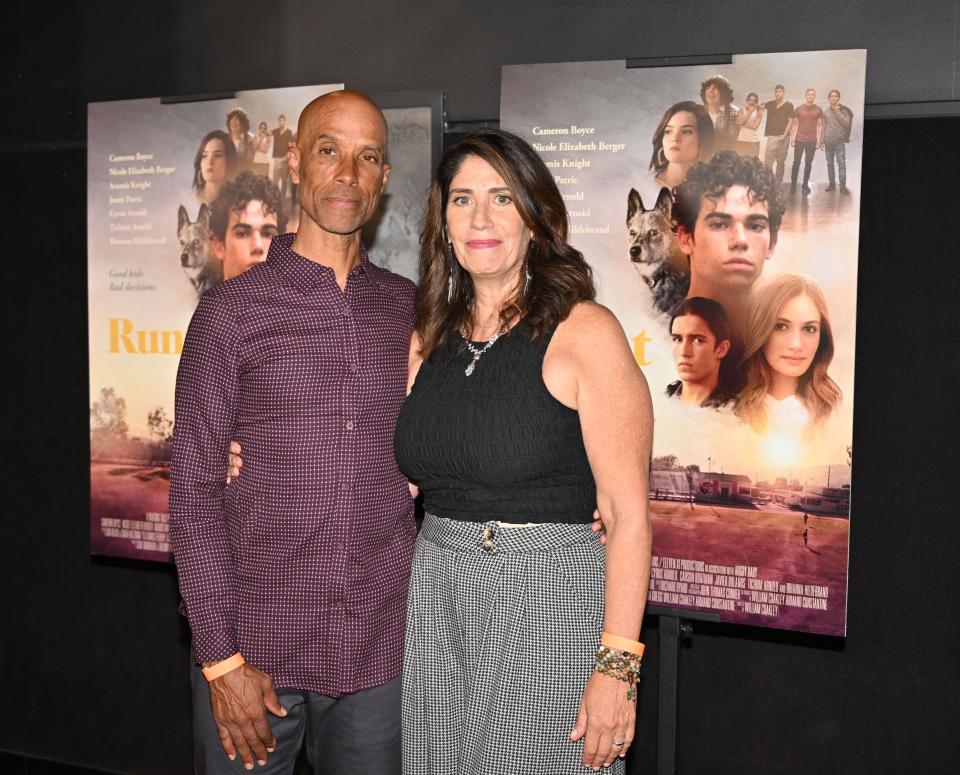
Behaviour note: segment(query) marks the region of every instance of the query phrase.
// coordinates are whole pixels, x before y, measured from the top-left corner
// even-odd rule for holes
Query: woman
[[[268,123],[263,121],[259,123],[258,132],[253,143],[254,151],[253,160],[251,168],[256,175],[269,176],[269,167],[272,157],[273,137],[269,130]]]
[[[492,131],[466,138],[444,154],[434,178],[422,240],[416,331],[411,348],[411,391],[398,420],[395,439],[399,467],[422,488],[426,515],[413,562],[406,639],[403,743],[404,775],[478,775],[498,772],[571,773],[612,764],[621,773],[635,724],[635,682],[642,646],[637,642],[649,575],[650,535],[646,506],[651,417],[648,390],[614,315],[595,303],[591,273],[581,254],[567,244],[567,210],[550,172],[528,144],[509,133]],[[607,532],[606,552],[589,525],[597,503]]]
[[[704,108],[691,101],[677,102],[668,108],[656,129],[652,139],[653,151],[649,167],[658,183],[671,189],[683,182],[689,169],[699,161],[706,161],[713,155],[714,139],[714,127]]]
[[[756,92],[750,92],[747,96],[745,106],[739,109],[736,116],[736,122],[740,129],[737,137],[736,150],[739,155],[759,157],[760,143],[760,138],[757,131],[762,119],[762,110],[759,104],[759,98]]]
[[[841,402],[841,391],[827,372],[834,353],[834,342],[825,298],[819,285],[811,279],[800,275],[786,274],[775,277],[757,292],[747,316],[743,367],[746,384],[735,404],[735,412],[759,432],[770,430],[798,433],[826,419]]]
[[[205,135],[201,142],[194,159],[194,171],[193,186],[197,199],[209,206],[216,199],[222,185],[233,176],[237,162],[236,151],[228,135],[220,130],[213,130]]]

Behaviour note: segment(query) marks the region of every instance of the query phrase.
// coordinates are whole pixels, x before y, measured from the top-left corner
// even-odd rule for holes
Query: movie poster
[[[91,469],[91,553],[163,561],[170,560],[167,502],[172,437],[175,375],[185,332],[199,297],[206,289],[264,259],[273,235],[296,229],[299,218],[298,195],[285,166],[286,148],[295,141],[300,109],[317,96],[344,87],[340,84],[239,92],[233,99],[168,104],[152,99],[89,104],[88,151],[88,253]],[[387,109],[393,170],[378,222],[363,234],[375,262],[407,277],[416,278],[417,232],[429,184],[431,157],[431,109],[415,107]],[[244,209],[217,240],[216,199],[240,190],[255,204]]]
[[[552,171],[569,210],[571,239],[594,269],[601,301],[619,317],[653,394],[655,427],[649,499],[655,541],[649,604],[657,608],[715,613],[723,621],[834,635],[845,634],[851,472],[859,205],[866,51],[850,50],[734,56],[731,64],[629,69],[624,61],[504,66],[500,126],[530,141]]]

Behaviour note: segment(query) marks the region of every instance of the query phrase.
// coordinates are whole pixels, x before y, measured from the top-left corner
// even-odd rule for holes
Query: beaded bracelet
[[[600,645],[597,650],[594,672],[609,676],[628,684],[627,700],[635,700],[637,695],[636,690],[641,662],[641,656],[618,649],[614,649],[604,645]]]

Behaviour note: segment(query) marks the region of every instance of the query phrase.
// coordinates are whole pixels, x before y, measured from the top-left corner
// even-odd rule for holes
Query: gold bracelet
[[[238,652],[233,655],[206,668],[202,668],[202,673],[208,682],[212,681],[219,677],[245,664],[245,660],[241,653]]]

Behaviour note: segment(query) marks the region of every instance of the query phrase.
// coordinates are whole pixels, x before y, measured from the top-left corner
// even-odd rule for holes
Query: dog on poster
[[[664,316],[669,316],[676,306],[686,297],[690,282],[686,256],[680,249],[677,238],[673,231],[671,218],[672,198],[668,188],[662,187],[654,205],[651,209],[645,208],[640,194],[632,187],[629,193],[626,223],[629,242],[629,259],[651,294],[651,303],[656,312]]]
[[[204,202],[200,207],[196,221],[191,221],[185,206],[179,206],[177,230],[180,247],[180,265],[199,296],[222,280],[221,267],[213,252],[210,240],[209,224],[210,210]]]

